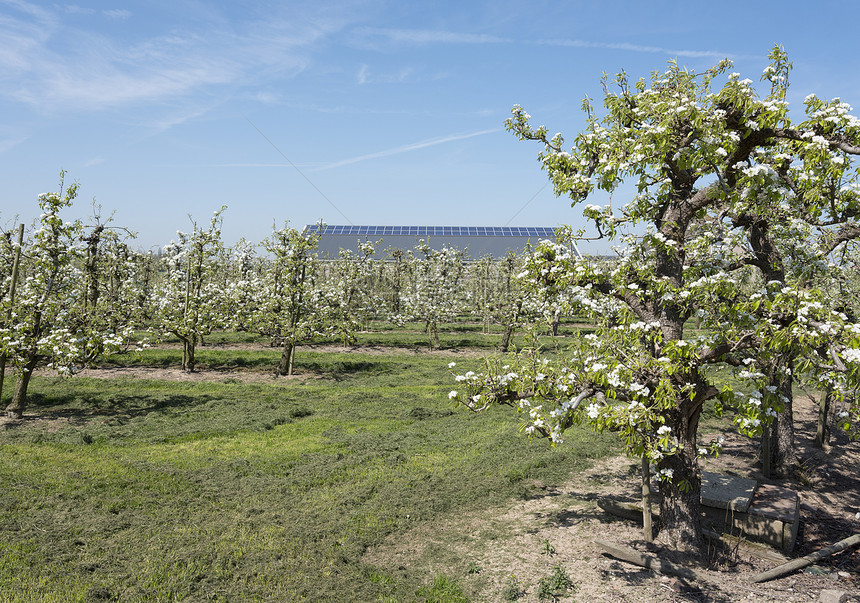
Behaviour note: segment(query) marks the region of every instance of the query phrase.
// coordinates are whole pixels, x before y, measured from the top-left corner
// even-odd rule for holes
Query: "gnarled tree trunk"
[[[697,433],[701,408],[701,400],[698,396],[692,401],[685,394],[681,394],[678,406],[666,413],[666,425],[672,426],[679,443],[679,449],[676,454],[667,456],[658,463],[658,470],[671,470],[672,480],[660,482],[661,499],[660,504],[662,540],[674,548],[695,555],[699,555],[703,546],[700,503],[701,484],[697,454]]]
[[[769,466],[770,472],[766,477],[788,477],[796,470],[799,464],[795,444],[793,410],[793,378],[791,372],[776,370],[771,375],[771,385],[777,388],[777,392],[781,396],[784,406],[772,423],[769,430],[769,451],[763,447],[762,455],[769,453],[769,463],[763,463],[763,467]],[[787,365],[788,370],[793,367],[793,363],[788,360]]]

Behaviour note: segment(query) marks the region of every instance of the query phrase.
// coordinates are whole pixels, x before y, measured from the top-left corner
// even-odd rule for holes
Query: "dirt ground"
[[[531,483],[528,496],[503,507],[491,508],[418,525],[365,554],[365,561],[394,576],[408,568],[432,575],[464,576],[460,581],[473,595],[473,601],[505,601],[516,591],[520,602],[538,602],[538,582],[560,565],[572,579],[574,587],[557,601],[684,601],[709,602],[818,601],[822,591],[835,588],[860,598],[860,548],[836,554],[811,567],[770,582],[754,584],[750,577],[780,564],[780,560],[759,558],[741,547],[713,547],[707,567],[696,566],[697,579],[687,583],[608,557],[594,541],[598,538],[664,557],[669,553],[659,543],[645,544],[640,527],[632,522],[612,517],[596,506],[602,496],[635,502],[639,492],[638,460],[618,456],[598,461],[592,468],[560,484]],[[802,461],[801,478],[789,481],[763,480],[756,459],[756,443],[738,434],[726,433],[722,455],[705,463],[703,469],[751,478],[796,490],[800,496],[801,523],[793,558],[814,552],[860,531],[860,442],[850,442],[841,432],[834,435],[827,453],[812,447],[817,409],[809,398],[799,397],[795,402],[798,453]],[[127,368],[105,368],[83,371],[82,376],[109,378],[123,377],[191,381],[222,381],[227,378],[251,382],[275,381],[272,373],[202,370],[189,374],[177,369]],[[288,379],[309,379],[315,375],[300,374]],[[514,578],[519,589],[511,588]]]
[[[533,484],[529,498],[506,507],[489,509],[414,528],[366,554],[366,561],[395,573],[398,568],[425,566],[429,574],[459,575],[468,567],[465,583],[478,594],[476,601],[504,601],[513,576],[520,585],[519,602],[538,602],[538,580],[553,573],[554,567],[561,563],[575,585],[561,601],[685,601],[708,602],[818,601],[823,590],[841,590],[860,598],[860,550],[853,548],[826,559],[811,567],[766,583],[751,583],[751,576],[781,564],[777,557],[765,560],[740,547],[713,547],[707,567],[695,566],[698,579],[683,582],[607,556],[594,540],[603,539],[664,558],[667,552],[658,541],[653,546],[644,542],[640,527],[630,521],[614,518],[596,506],[602,496],[635,502],[639,489],[638,460],[616,457],[601,461],[564,484]],[[811,447],[815,424],[815,407],[807,398],[796,401],[799,452],[803,462],[803,481],[767,481],[799,492],[802,520],[793,557],[802,557],[860,531],[860,442],[849,442],[841,433],[834,438],[828,454]],[[755,444],[743,436],[725,434],[724,454],[706,462],[704,469],[763,480],[757,466]]]
[[[194,382],[219,381],[231,379],[247,383],[276,382],[280,380],[297,380],[301,381],[316,378],[316,374],[303,372],[299,368],[293,376],[274,376],[274,365],[272,371],[246,370],[227,370],[200,368],[189,374],[178,367],[168,368],[140,367],[117,367],[108,365],[97,368],[90,368],[79,371],[77,375],[85,377],[110,379],[115,378],[134,378]],[[335,345],[309,344],[296,349],[298,354],[303,350],[322,352],[357,352],[370,355],[386,355],[391,353],[391,348],[380,346],[363,346],[359,348]],[[451,358],[479,357],[489,354],[483,351],[430,350],[422,348],[416,348],[410,352],[416,355],[427,355]],[[271,350],[272,347],[251,343],[249,344],[223,344],[207,345],[205,349],[222,350]],[[176,348],[176,344],[160,344],[151,347],[160,348]],[[398,353],[404,353],[399,348]]]

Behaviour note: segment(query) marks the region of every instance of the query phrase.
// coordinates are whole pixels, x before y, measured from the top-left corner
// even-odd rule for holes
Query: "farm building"
[[[318,248],[322,257],[335,258],[341,249],[357,250],[360,243],[367,241],[377,244],[377,257],[385,257],[387,248],[413,249],[420,240],[424,240],[431,248],[454,247],[465,251],[468,259],[475,259],[489,255],[498,258],[504,257],[509,251],[520,252],[529,244],[536,245],[540,239],[555,239],[555,229],[551,227],[488,227],[466,226],[368,226],[346,225],[323,225]],[[318,232],[319,225],[306,225],[304,233]]]

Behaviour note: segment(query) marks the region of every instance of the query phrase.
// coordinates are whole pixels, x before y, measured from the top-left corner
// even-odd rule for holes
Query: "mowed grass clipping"
[[[419,591],[432,577],[405,571],[395,579],[380,581],[376,571],[362,562],[362,553],[385,537],[446,515],[528,494],[532,480],[559,481],[615,449],[612,437],[571,431],[565,444],[553,449],[544,441],[530,441],[518,431],[519,419],[506,408],[475,414],[452,405],[446,396],[452,385],[446,358],[408,352],[379,355],[299,351],[297,370],[314,373],[315,379],[281,380],[256,384],[171,382],[136,379],[33,378],[30,420],[0,431],[0,601],[325,601],[424,600]],[[253,351],[244,366],[263,364]],[[163,351],[153,351],[157,365]]]

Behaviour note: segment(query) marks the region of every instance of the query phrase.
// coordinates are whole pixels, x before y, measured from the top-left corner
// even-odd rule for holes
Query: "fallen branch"
[[[594,540],[595,544],[602,548],[607,553],[616,558],[659,573],[667,575],[671,575],[693,580],[697,580],[697,575],[693,570],[643,554],[633,549],[602,540]]]
[[[844,539],[835,544],[800,558],[781,565],[753,577],[752,581],[757,583],[775,579],[812,564],[819,560],[860,544],[860,532]]]

